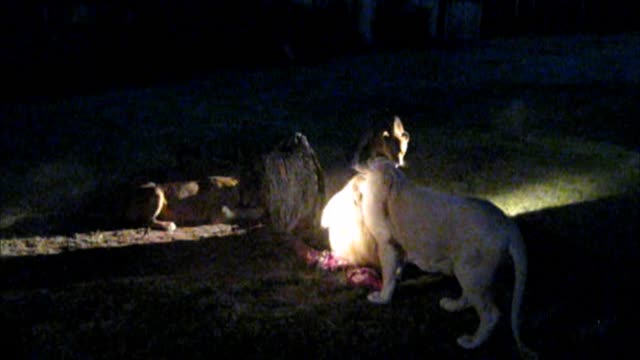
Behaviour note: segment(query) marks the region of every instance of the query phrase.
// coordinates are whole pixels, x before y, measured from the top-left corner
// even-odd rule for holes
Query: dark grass
[[[54,256],[40,256],[2,259],[2,316],[7,343],[23,357],[51,358],[66,357],[116,358],[231,357],[392,358],[434,356],[440,358],[518,358],[505,321],[486,345],[475,351],[464,351],[455,346],[455,337],[474,328],[477,319],[471,310],[456,315],[443,312],[436,303],[441,296],[455,296],[460,289],[450,278],[432,282],[430,277],[407,279],[399,288],[391,306],[376,306],[366,303],[366,290],[349,288],[344,282],[342,273],[327,273],[304,266],[280,240],[260,231],[242,236],[204,239],[200,241],[79,251]],[[526,214],[516,218],[527,240],[530,261],[522,324],[524,340],[545,358],[567,357],[598,358],[605,356],[630,359],[633,345],[624,339],[637,320],[634,297],[638,287],[633,271],[640,252],[637,240],[637,194]],[[497,292],[500,306],[508,306],[512,284],[511,265],[505,265],[498,277]]]

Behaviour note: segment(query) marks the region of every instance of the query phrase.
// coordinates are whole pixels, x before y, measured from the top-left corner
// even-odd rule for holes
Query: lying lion
[[[182,225],[223,222],[231,220],[252,220],[259,219],[263,214],[263,208],[238,208],[241,198],[238,179],[230,176],[213,176],[199,181],[191,181],[156,184],[151,182],[141,185],[134,193],[130,200],[125,213],[125,217],[131,224],[140,225],[147,224],[150,228],[172,232],[177,228],[176,223]]]
[[[370,293],[368,299],[371,303],[386,304],[391,300],[399,274],[405,262],[413,263],[424,271],[456,276],[463,293],[458,299],[444,298],[440,300],[440,307],[451,312],[473,307],[479,316],[480,323],[474,335],[464,335],[456,339],[459,345],[467,349],[476,348],[487,340],[498,321],[500,313],[493,300],[490,290],[496,269],[507,253],[512,258],[515,269],[515,280],[511,311],[511,325],[514,337],[522,355],[534,354],[520,341],[519,324],[519,313],[524,290],[527,270],[527,257],[524,243],[517,225],[495,206],[486,201],[440,193],[428,188],[415,185],[391,161],[379,159],[358,168],[361,177],[358,183],[361,199],[360,205],[364,224],[375,239],[382,270],[383,285],[381,290]]]

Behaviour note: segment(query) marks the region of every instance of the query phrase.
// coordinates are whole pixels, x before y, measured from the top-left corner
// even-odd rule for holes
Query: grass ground
[[[496,40],[456,49],[388,53],[332,60],[323,64],[251,71],[214,71],[209,78],[174,85],[0,105],[5,128],[0,134],[2,153],[13,155],[4,161],[0,190],[0,243],[1,247],[0,312],[5,353],[21,358],[135,358],[275,357],[424,358],[517,358],[517,352],[505,320],[487,344],[476,351],[463,351],[455,345],[456,337],[475,328],[477,320],[472,311],[447,315],[436,305],[441,296],[454,296],[459,290],[454,280],[415,276],[404,282],[390,306],[376,307],[365,302],[366,290],[347,287],[342,273],[326,273],[303,265],[279,238],[265,229],[189,229],[173,239],[157,232],[144,239],[139,229],[108,230],[98,226],[117,198],[111,191],[134,179],[164,180],[218,174],[264,150],[275,138],[299,130],[308,137],[328,175],[328,194],[335,192],[349,176],[347,166],[369,110],[384,107],[398,111],[411,135],[408,175],[416,181],[445,191],[488,197],[517,219],[528,245],[530,268],[522,320],[523,340],[545,358],[630,358],[632,345],[623,340],[638,320],[633,294],[639,289],[633,275],[639,252],[637,233],[640,153],[634,129],[640,110],[639,65],[632,52],[640,43],[637,33],[604,38],[590,37]],[[497,293],[506,315],[512,281],[508,264],[497,280]],[[105,206],[90,210],[85,206],[97,197]]]

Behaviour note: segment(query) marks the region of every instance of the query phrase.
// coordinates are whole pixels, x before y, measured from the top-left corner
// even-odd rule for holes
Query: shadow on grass
[[[539,349],[550,356],[565,356],[581,358],[628,358],[632,346],[627,342],[624,335],[633,329],[638,320],[635,302],[639,286],[634,274],[640,254],[638,238],[638,203],[640,193],[543,210],[518,216],[517,221],[527,241],[529,257],[529,275],[525,305],[524,329],[531,339],[540,341]]]
[[[503,320],[490,340],[478,350],[464,351],[455,344],[456,337],[475,328],[477,319],[471,310],[456,314],[445,313],[436,305],[442,296],[455,296],[460,290],[451,278],[437,283],[408,281],[399,287],[392,305],[375,307],[365,301],[366,290],[348,288],[340,279],[340,273],[329,274],[305,267],[283,243],[266,233],[255,232],[241,236],[108,249],[82,250],[59,255],[2,259],[0,318],[12,331],[11,339],[24,356],[52,352],[72,356],[99,354],[105,358],[116,358],[126,354],[133,357],[209,356],[236,357],[251,349],[251,357],[370,358],[425,357],[473,359],[518,357],[507,320],[512,288],[512,268],[509,264],[497,278],[497,292],[503,311]],[[624,337],[638,320],[633,294],[640,289],[633,276],[640,250],[637,238],[639,193],[528,213],[516,218],[527,243],[529,255],[529,275],[522,314],[522,339],[544,358],[627,358],[632,346]]]

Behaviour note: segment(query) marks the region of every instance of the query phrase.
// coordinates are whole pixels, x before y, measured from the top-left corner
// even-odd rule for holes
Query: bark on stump
[[[320,218],[325,196],[324,174],[314,151],[303,134],[297,133],[292,137],[282,142],[272,151],[262,157],[263,173],[260,191],[263,203],[268,214],[272,228],[275,232],[282,234],[289,238],[296,238],[295,242],[299,242],[303,236],[311,246],[327,248],[329,244],[320,236]]]

